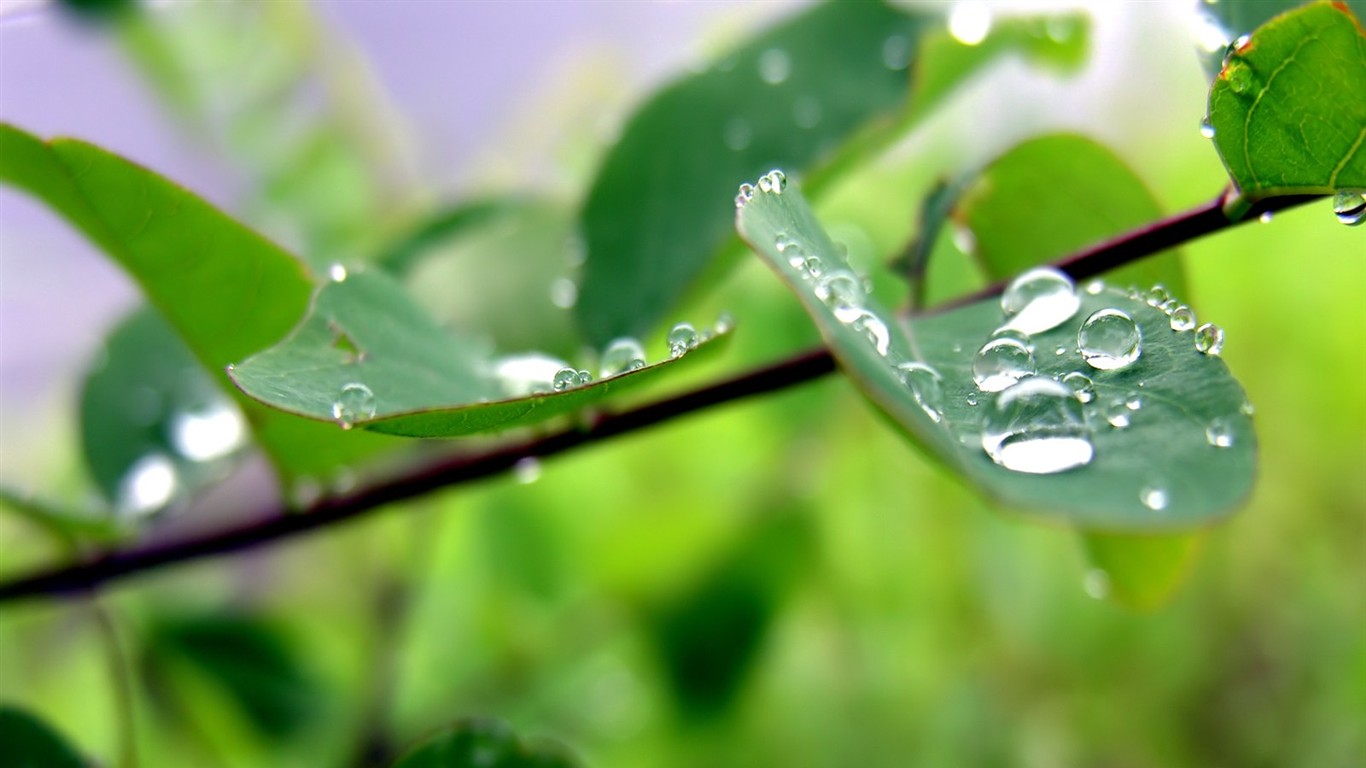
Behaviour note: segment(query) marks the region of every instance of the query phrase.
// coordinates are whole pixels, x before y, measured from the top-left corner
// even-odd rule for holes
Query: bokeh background
[[[1074,533],[1012,519],[915,453],[839,377],[704,413],[487,482],[441,493],[344,528],[233,558],[182,566],[120,584],[105,593],[128,655],[140,662],[132,716],[145,765],[354,765],[365,733],[394,748],[457,716],[486,715],[569,744],[591,765],[1359,766],[1366,758],[1366,251],[1363,230],[1339,226],[1323,202],[1187,245],[1192,306],[1227,329],[1224,357],[1257,408],[1261,475],[1247,506],[1210,534],[1186,586],[1158,612],[1138,616],[1086,592],[1087,564]],[[601,156],[631,111],[653,89],[802,7],[802,3],[347,2],[148,4],[174,44],[76,19],[47,2],[0,4],[0,118],[41,135],[74,135],[126,155],[193,189],[288,245],[360,257],[439,204],[497,192],[536,192],[548,208],[534,241],[572,250],[568,225]],[[1080,131],[1116,148],[1172,212],[1210,200],[1226,180],[1215,152],[1197,130],[1208,84],[1199,64],[1194,2],[1079,5],[1091,18],[1091,56],[1082,71],[1065,77],[1010,59],[975,79],[929,122],[827,192],[818,211],[853,258],[874,269],[906,243],[920,195],[939,174],[973,167],[1039,132]],[[76,501],[93,494],[82,468],[75,398],[109,328],[138,302],[132,282],[42,207],[0,188],[0,481]],[[0,699],[38,712],[92,755],[113,756],[123,720],[96,620],[77,602],[0,606]],[[798,308],[755,260],[678,315],[702,321],[728,310],[740,324],[732,350],[701,379],[752,366],[815,340]],[[156,649],[218,616],[250,617],[293,661],[259,712],[188,661],[159,662]],[[180,514],[218,518],[278,496],[263,462],[249,458],[214,494]],[[0,517],[0,575],[54,558],[40,533]],[[299,126],[333,126],[328,143],[297,163]],[[189,81],[159,77],[158,55],[194,62]],[[466,248],[495,253],[526,234],[493,231]],[[478,305],[450,311],[457,320],[500,310]]]

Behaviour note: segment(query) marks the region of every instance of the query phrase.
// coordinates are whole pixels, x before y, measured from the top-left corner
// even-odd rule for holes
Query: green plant
[[[896,194],[860,197],[893,147],[935,116],[969,77],[1007,54],[1067,72],[1085,61],[1088,28],[1082,15],[1005,18],[954,39],[938,14],[868,2],[819,4],[756,36],[708,68],[667,85],[635,113],[587,186],[577,218],[554,199],[505,195],[433,210],[384,239],[353,224],[383,201],[267,183],[308,232],[304,255],[292,254],[173,182],[97,146],[0,125],[0,180],[36,198],[100,247],[135,279],[149,303],[111,333],[106,362],[84,381],[81,421],[85,463],[104,500],[96,510],[7,490],[5,507],[52,533],[60,559],[7,573],[0,601],[78,595],[100,619],[126,715],[145,701],[166,720],[161,755],[233,754],[251,762],[284,764],[328,742],[313,761],[423,765],[569,765],[577,760],[558,746],[520,740],[501,722],[463,719],[400,756],[396,747],[424,725],[516,706],[479,687],[486,674],[512,689],[537,616],[462,627],[504,653],[456,660],[468,682],[454,712],[390,715],[389,698],[417,652],[384,635],[422,601],[463,594],[424,570],[454,569],[429,530],[435,491],[511,472],[538,475],[541,461],[728,403],[838,374],[946,474],[992,504],[1078,530],[1088,559],[1087,590],[1143,612],[1165,604],[1191,568],[1207,527],[1233,513],[1252,490],[1259,442],[1250,401],[1221,356],[1223,329],[1197,320],[1178,245],[1329,196],[1343,223],[1360,224],[1366,200],[1366,33],[1346,5],[1316,2],[1272,18],[1265,4],[1224,2],[1210,6],[1221,28],[1253,33],[1231,45],[1211,75],[1206,128],[1229,174],[1215,199],[1169,218],[1120,154],[1076,133],[1032,137],[982,165],[892,175]],[[707,733],[740,697],[749,667],[825,542],[810,522],[801,433],[851,417],[816,400],[773,413],[799,425],[766,437],[705,421],[699,450],[665,451],[629,468],[589,468],[554,479],[572,507],[595,506],[629,470],[667,489],[712,444],[734,439],[775,466],[773,479],[718,488],[763,513],[732,541],[707,531],[708,521],[635,523],[594,546],[649,552],[671,534],[721,552],[700,576],[677,582],[656,571],[650,590],[612,581],[615,568],[639,578],[641,565],[579,562],[632,605],[687,734]],[[126,577],[330,528],[402,501],[412,527],[373,521],[372,561],[344,574],[367,586],[368,621],[351,623],[371,660],[337,676],[352,700],[336,705],[300,650],[337,642],[246,605],[158,609],[107,591]],[[574,524],[500,496],[476,532],[493,581],[504,579],[534,606],[568,604],[567,591],[589,588],[558,562]],[[155,524],[220,483],[254,445],[278,475],[281,502],[190,535],[162,535]],[[896,214],[869,218],[882,232],[859,253],[892,263],[861,275],[806,200],[892,205]],[[172,43],[127,9],[112,12],[132,48],[191,114],[197,107]],[[0,720],[43,766],[72,760],[41,722],[15,709]],[[547,288],[564,291],[560,241],[577,228],[584,248],[573,301],[545,302]],[[864,749],[832,736],[823,753],[795,756],[769,745],[769,759],[817,765]],[[114,602],[134,604],[138,655],[123,651]],[[346,146],[321,126],[322,168],[350,170]],[[671,324],[679,306],[705,312],[740,304],[712,325]],[[723,280],[755,256],[786,284],[746,272],[739,292]],[[712,760],[705,738],[692,756],[683,741],[662,740],[679,764]],[[320,736],[316,721],[361,723],[357,737]],[[870,452],[860,460],[895,476],[902,453]],[[621,503],[643,516],[669,513],[638,493]],[[913,505],[936,506],[936,496],[913,485],[897,490]],[[1325,748],[1334,759],[1361,747],[1360,734]],[[135,763],[138,738],[128,725],[120,760]],[[148,390],[164,405],[149,418],[137,410]],[[922,200],[913,231],[885,224],[910,217]],[[991,763],[1001,755],[963,752],[962,760]],[[367,541],[345,545],[349,567]],[[437,446],[401,438],[460,438]],[[854,469],[840,477],[887,483]],[[717,371],[732,359],[766,361]]]

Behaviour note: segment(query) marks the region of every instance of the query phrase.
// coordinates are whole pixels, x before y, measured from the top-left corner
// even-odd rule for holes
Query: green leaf
[[[1166,603],[1179,585],[1185,580],[1199,552],[1205,536],[1192,534],[1151,536],[1106,534],[1090,532],[1082,536],[1084,549],[1091,564],[1103,576],[1102,585],[1107,597],[1128,608],[1138,611],[1151,611]]]
[[[191,675],[223,693],[261,734],[280,741],[290,738],[318,720],[327,696],[315,678],[307,671],[298,650],[275,624],[254,615],[208,615],[204,616],[161,618],[144,633],[143,666],[150,687],[173,717],[180,717],[188,702],[177,691],[183,675]]]
[[[189,192],[153,172],[92,145],[63,138],[46,142],[10,125],[0,123],[0,180],[36,197],[69,222],[116,261],[137,281],[144,293],[223,390],[237,396],[222,372],[226,366],[281,339],[306,311],[313,283],[305,267],[295,258]],[[376,437],[339,436],[315,425],[278,415],[240,398],[258,441],[286,474],[311,474],[327,470],[377,450],[385,444]]]
[[[0,745],[4,745],[3,755],[0,755],[0,764],[17,768],[85,768],[90,765],[69,743],[50,727],[33,715],[10,705],[0,705]]]
[[[1366,97],[1366,32],[1343,4],[1318,2],[1274,18],[1229,52],[1209,94],[1208,119],[1214,131],[1214,144],[1240,194],[1238,209],[1260,199],[1284,195],[1329,193],[1343,188],[1366,188]]]
[[[391,279],[377,272],[362,272],[322,287],[308,317],[288,339],[239,365],[230,373],[242,391],[268,405],[316,420],[341,422],[391,434],[419,437],[452,437],[534,424],[571,413],[662,378],[681,366],[699,362],[729,334],[721,333],[685,355],[563,391],[518,395],[499,378],[497,361],[472,342],[449,335],[413,305],[410,297]],[[550,388],[549,373],[536,384]]]
[[[1304,0],[1226,0],[1212,3],[1203,0],[1197,4],[1197,23],[1193,29],[1201,55],[1201,63],[1209,79],[1213,79],[1221,69],[1227,48],[1239,37],[1251,32],[1274,17],[1304,4]]]
[[[40,526],[65,539],[105,544],[117,543],[127,538],[131,534],[126,525],[106,511],[77,510],[33,495],[11,487],[0,485],[0,508]]]
[[[127,316],[109,337],[94,369],[88,374],[79,397],[82,446],[88,470],[102,494],[121,515],[139,516],[154,512],[225,476],[233,457],[247,440],[247,427],[239,410],[208,375],[161,316],[149,308],[141,308]],[[166,480],[165,493],[138,492],[137,476],[160,472]]]
[[[578,768],[582,764],[566,748],[556,743],[545,741],[528,741],[521,739],[503,722],[487,718],[467,718],[450,725],[431,735],[409,749],[392,764],[393,768]]]
[[[653,327],[684,296],[731,265],[713,263],[724,245],[732,242],[730,197],[738,183],[776,166],[821,175],[906,133],[913,119],[987,61],[1016,45],[1044,57],[1077,47],[1081,34],[1061,43],[1045,35],[1020,34],[1023,24],[1000,24],[1001,46],[995,41],[934,66],[926,95],[910,110],[909,72],[921,66],[920,42],[926,31],[942,36],[943,18],[937,14],[905,14],[882,3],[862,1],[821,4],[758,36],[704,72],[683,78],[660,91],[636,113],[609,154],[590,190],[581,218],[587,253],[576,312],[588,341],[598,345],[617,335],[641,334]]]
[[[1141,179],[1113,151],[1086,137],[1073,134],[1053,134],[1022,142],[988,164],[965,188],[950,215],[972,234],[972,254],[987,280],[1001,280],[1038,265],[1050,263],[1082,248],[1159,219],[1165,214]],[[1155,255],[1106,274],[1108,281],[1145,288],[1159,282],[1177,294],[1187,293],[1178,255],[1173,251]]]
[[[1210,523],[1229,513],[1251,488],[1255,462],[1255,439],[1249,417],[1242,413],[1246,397],[1219,357],[1200,354],[1194,347],[1191,332],[1176,333],[1162,312],[1113,288],[1079,294],[1081,308],[1067,323],[1031,337],[1041,377],[1083,370],[1095,381],[1095,399],[1087,409],[1086,427],[1095,453],[1088,465],[1053,474],[1014,472],[994,463],[982,449],[982,417],[994,407],[995,397],[978,393],[972,377],[972,359],[977,349],[1004,322],[998,302],[988,300],[904,324],[863,296],[868,315],[842,310],[848,324],[818,297],[808,274],[793,267],[777,245],[784,238],[821,260],[825,272],[850,269],[795,188],[779,193],[758,191],[737,217],[741,235],[797,295],[844,370],[872,403],[914,440],[990,498],[1038,517],[1105,531],[1159,532],[1189,529]],[[1143,334],[1142,357],[1133,365],[1114,371],[1089,371],[1074,347],[1080,321],[1101,308],[1120,308],[1137,322]],[[933,367],[942,377],[942,398],[929,394],[923,407],[899,375],[895,364],[919,360]],[[1141,400],[1141,409],[1130,413],[1132,425],[1122,429],[1110,427],[1099,410],[1135,396]],[[1218,418],[1233,432],[1229,447],[1210,446],[1205,430]],[[1151,509],[1141,500],[1148,489],[1160,489],[1166,497],[1162,510]]]

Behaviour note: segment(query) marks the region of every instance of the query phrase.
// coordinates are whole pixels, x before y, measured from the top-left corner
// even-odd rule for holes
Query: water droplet
[[[1036,366],[1034,356],[1027,346],[1012,338],[996,338],[989,341],[979,349],[973,361],[973,375],[975,383],[980,390],[988,392],[999,392],[1013,385],[1023,378],[1035,374]]]
[[[1249,65],[1241,60],[1233,60],[1226,65],[1223,72],[1223,76],[1234,93],[1241,94],[1246,94],[1252,91],[1256,84],[1256,77]]]
[[[588,371],[576,369],[572,367],[566,367],[557,371],[551,380],[551,387],[558,392],[585,385],[592,381],[592,376]]]
[[[1030,376],[1001,391],[983,417],[982,447],[996,463],[1013,471],[1038,474],[1051,474],[1087,464],[1093,457],[1094,449],[1085,425],[1081,404],[1069,388],[1048,378]]]
[[[328,274],[331,281],[338,283],[344,282],[348,276],[348,271],[346,267],[339,263],[332,263],[328,269]]]
[[[1180,305],[1173,310],[1170,314],[1170,326],[1173,331],[1178,332],[1184,332],[1192,330],[1196,324],[1196,317],[1192,309],[1188,306],[1184,305]]]
[[[1111,587],[1110,576],[1103,570],[1094,568],[1087,571],[1083,577],[1083,589],[1087,596],[1097,600],[1106,599],[1110,593]]]
[[[890,333],[885,323],[873,313],[860,307],[835,307],[834,312],[836,318],[856,332],[862,335],[873,347],[878,354],[885,357],[890,349]]]
[[[753,136],[753,130],[747,119],[737,117],[729,119],[723,129],[723,141],[727,148],[733,151],[738,152],[745,150],[751,143]]]
[[[806,256],[803,262],[802,269],[809,278],[818,278],[822,275],[824,268],[822,260],[815,254]]]
[[[1356,226],[1366,222],[1366,189],[1342,189],[1335,193],[1332,202],[1333,211],[1338,221],[1345,225]]]
[[[1061,382],[1070,388],[1078,400],[1083,404],[1091,402],[1094,398],[1095,394],[1092,380],[1081,372],[1069,372],[1062,377]]]
[[[992,24],[991,10],[986,3],[975,0],[960,0],[951,10],[948,21],[948,32],[963,45],[973,46],[980,44],[989,34]]]
[[[941,422],[943,415],[943,397],[941,376],[933,367],[920,362],[906,362],[897,365],[897,372],[903,383],[911,392],[914,400],[927,415],[936,423]]]
[[[1013,280],[1002,294],[1001,303],[1002,310],[1009,319],[1005,327],[1012,328],[1028,335],[1040,333],[1056,327],[1075,315],[1080,305],[1080,299],[1076,294],[1073,282],[1067,275],[1053,268],[1046,267],[1029,270]]]
[[[1101,409],[1101,414],[1109,425],[1117,429],[1127,428],[1131,422],[1131,412],[1124,399],[1117,399],[1111,401]]]
[[[758,61],[759,74],[763,81],[771,85],[777,85],[787,81],[791,71],[791,58],[787,52],[779,48],[770,48],[761,54]]]
[[[558,371],[569,366],[566,362],[560,359],[537,353],[506,356],[500,359],[493,366],[495,376],[499,381],[504,392],[509,397],[521,397],[551,391],[553,378]]]
[[[699,336],[694,326],[686,322],[680,322],[671,329],[665,339],[672,358],[680,358],[699,344]]]
[[[637,339],[630,337],[621,337],[611,341],[605,349],[601,359],[600,376],[604,378],[626,372],[637,370],[645,366],[645,353],[642,345]]]
[[[1066,354],[1067,348],[1061,345],[1056,347],[1054,352],[1055,356],[1062,356]]]
[[[1140,490],[1139,497],[1144,506],[1155,511],[1160,511],[1167,508],[1169,500],[1167,491],[1161,488],[1152,486],[1146,486]]]
[[[1100,280],[1091,280],[1085,287],[1085,292],[1089,295],[1095,296],[1100,294],[1105,288],[1104,282]]]
[[[1153,286],[1142,295],[1145,302],[1149,306],[1156,308],[1160,307],[1165,302],[1172,298],[1164,285],[1159,283]]]
[[[992,339],[1002,338],[1015,340],[1026,347],[1032,352],[1034,348],[1032,341],[1028,335],[1018,330],[1008,326],[1004,326],[994,330],[991,335]]]
[[[1126,408],[1131,411],[1137,411],[1142,409],[1142,398],[1136,393],[1131,393],[1125,398],[1124,403]]]
[[[759,179],[758,184],[759,190],[766,193],[780,194],[786,189],[786,178],[783,172],[775,169],[766,174]]]
[[[142,456],[130,466],[119,482],[119,489],[115,506],[119,514],[126,517],[141,517],[160,510],[173,500],[179,485],[179,477],[173,461],[163,453],[153,452]]]
[[[890,70],[897,71],[905,69],[909,66],[910,56],[910,44],[908,38],[902,35],[891,35],[885,39],[882,47],[881,58],[883,65]]]
[[[970,392],[966,397],[966,402],[969,406],[973,407],[978,406],[979,402],[978,396],[976,392]]]
[[[737,195],[735,199],[735,204],[737,209],[742,208],[752,200],[754,192],[753,186],[747,183],[743,183],[739,185]]]
[[[1170,318],[1170,315],[1181,305],[1179,301],[1175,299],[1169,299],[1163,303],[1157,308]]]
[[[1213,139],[1217,133],[1208,116],[1201,119],[1199,129],[1201,136],[1207,139]]]
[[[1249,417],[1255,415],[1255,408],[1251,402],[1246,399],[1240,407],[1240,413]]]
[[[1111,307],[1094,312],[1085,320],[1077,332],[1077,347],[1087,365],[1100,370],[1114,370],[1124,368],[1138,359],[1141,353],[1141,330],[1125,312]]]
[[[243,420],[237,409],[230,402],[219,400],[202,409],[176,413],[170,424],[170,442],[179,454],[190,461],[199,462],[213,461],[231,454],[245,442],[246,432]]]
[[[819,279],[815,287],[815,296],[828,306],[835,308],[842,307],[861,307],[864,302],[864,295],[861,282],[857,276],[846,270],[835,270]]]
[[[797,127],[810,130],[820,123],[823,112],[820,101],[815,96],[805,95],[797,98],[793,103],[792,110],[793,120]]]
[[[577,301],[578,295],[577,285],[571,278],[561,277],[551,283],[549,291],[550,299],[553,305],[562,309],[570,309],[574,307]]]
[[[513,467],[514,477],[519,484],[527,485],[535,483],[541,477],[541,463],[537,458],[527,456],[516,461]]]
[[[377,407],[376,398],[368,386],[357,382],[346,383],[342,388],[337,399],[333,401],[331,409],[333,418],[344,429],[349,429],[355,422],[370,418],[375,415]]]
[[[971,229],[951,219],[950,230],[951,239],[955,248],[966,254],[974,254],[976,251],[976,239],[974,234]]]
[[[1273,219],[1273,211],[1265,211],[1258,215],[1258,221],[1263,224],[1269,224]]]
[[[735,322],[733,316],[727,312],[723,312],[718,317],[714,324],[713,329],[717,335],[728,333],[734,328]]]
[[[1230,421],[1222,418],[1216,418],[1207,425],[1205,432],[1207,442],[1212,446],[1223,448],[1231,447],[1234,442],[1234,431]]]
[[[1194,340],[1195,348],[1203,354],[1217,356],[1221,353],[1224,342],[1224,332],[1222,328],[1212,323],[1205,323],[1196,328]]]

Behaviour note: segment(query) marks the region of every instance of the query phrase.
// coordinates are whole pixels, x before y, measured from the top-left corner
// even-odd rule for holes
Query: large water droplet
[[[1119,309],[1107,308],[1095,312],[1082,324],[1077,333],[1077,347],[1086,363],[1099,370],[1114,370],[1124,368],[1138,359],[1141,353],[1141,331],[1129,316]]]
[[[1166,509],[1169,503],[1169,497],[1166,490],[1155,486],[1146,486],[1140,490],[1139,497],[1144,506],[1155,511],[1160,511]]]
[[[1033,269],[1022,274],[1012,281],[1002,295],[1001,302],[1002,309],[1008,319],[1005,327],[1017,330],[1028,335],[1038,334],[1058,326],[1075,315],[1081,303],[1072,281],[1067,275],[1055,269],[1046,267]]]
[[[943,417],[943,396],[941,375],[934,368],[921,362],[906,362],[897,365],[897,372],[903,383],[910,391],[914,400],[927,415],[935,422],[940,422]]]
[[[376,398],[370,388],[362,383],[352,382],[344,385],[337,398],[333,401],[331,410],[334,420],[345,429],[349,429],[355,422],[373,417],[377,408]]]
[[[630,337],[623,337],[612,340],[605,349],[602,356],[600,368],[600,374],[603,378],[638,369],[645,367],[645,353],[642,345],[637,339]]]
[[[1048,378],[1031,376],[1002,391],[988,409],[983,420],[982,447],[997,464],[1013,471],[1038,474],[1055,473],[1090,463],[1094,450],[1085,422],[1080,402],[1069,388]]]
[[[1212,323],[1205,323],[1196,328],[1194,340],[1195,348],[1203,354],[1217,356],[1221,353],[1224,342],[1224,332],[1221,327]]]
[[[680,358],[699,344],[699,336],[694,326],[686,322],[680,322],[671,329],[665,339],[672,358]]]
[[[818,299],[831,308],[847,307],[861,307],[864,302],[864,295],[861,282],[857,276],[847,270],[835,270],[820,278],[815,287],[815,293]]]
[[[1036,367],[1034,356],[1028,347],[1015,339],[1002,337],[990,340],[979,349],[973,360],[973,373],[974,381],[980,390],[988,392],[999,392],[1011,386],[1023,378],[1035,373]]]
[[[1184,332],[1192,330],[1196,324],[1196,317],[1192,309],[1186,305],[1180,305],[1173,310],[1169,316],[1171,330],[1178,332]]]
[[[1228,419],[1216,418],[1207,425],[1205,432],[1207,442],[1212,446],[1223,448],[1231,447],[1234,442],[1234,433],[1232,425]]]
[[[1356,226],[1366,222],[1366,189],[1343,189],[1336,192],[1332,201],[1333,210],[1338,221],[1345,225]]]
[[[785,50],[778,48],[771,48],[764,51],[760,56],[758,62],[759,73],[763,81],[771,85],[777,85],[787,81],[791,71],[791,58]]]
[[[859,307],[844,306],[834,308],[834,314],[837,319],[861,335],[874,349],[878,354],[885,357],[890,349],[890,333],[885,323],[876,315],[870,311]]]
[[[992,24],[992,13],[987,3],[976,0],[960,0],[950,12],[948,22],[949,33],[957,40],[965,45],[974,46],[980,44],[989,34]]]
[[[1095,395],[1093,383],[1091,379],[1081,372],[1069,372],[1062,377],[1061,382],[1070,388],[1079,401],[1084,404],[1092,401]]]

